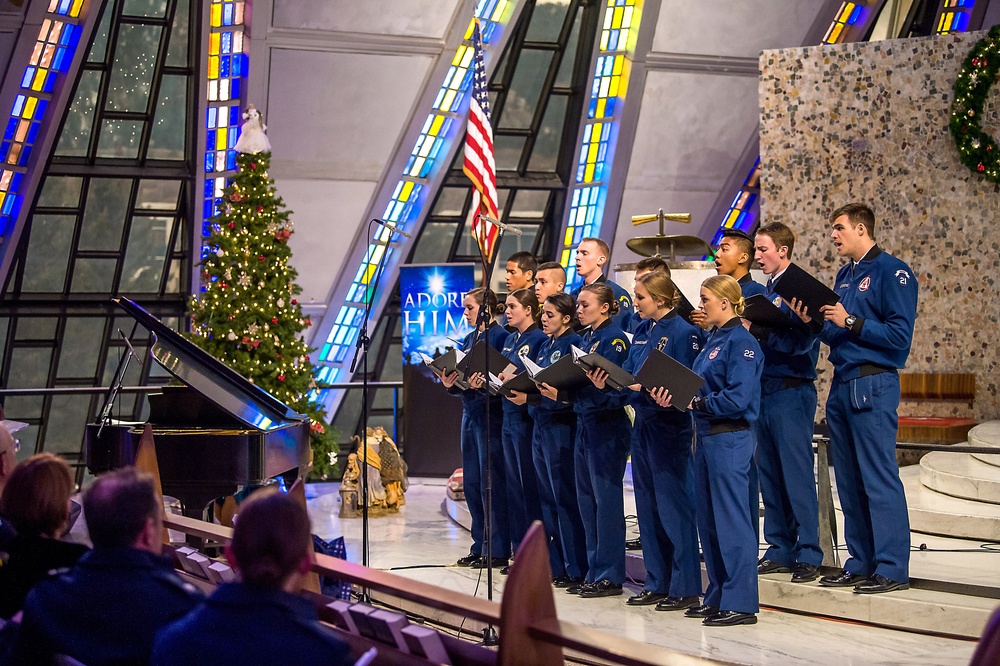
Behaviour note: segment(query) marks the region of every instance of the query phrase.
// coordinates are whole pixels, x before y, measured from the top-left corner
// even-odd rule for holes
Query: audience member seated
[[[8,479],[16,466],[16,454],[19,447],[16,441],[4,424],[0,423],[0,491],[1,493]],[[7,545],[13,537],[15,532],[13,528],[0,512],[0,550],[5,550]]]
[[[296,594],[312,563],[310,524],[305,507],[289,496],[276,491],[265,490],[252,495],[241,507],[236,517],[233,539],[226,549],[226,558],[237,573],[237,582],[222,585],[194,611],[160,632],[154,648],[151,663],[160,666],[202,663],[215,666],[278,663],[338,665],[352,663],[347,646],[319,623],[312,602]]]
[[[4,550],[7,556],[0,555],[0,618],[8,619],[21,609],[29,591],[37,582],[47,577],[50,571],[72,566],[89,549],[83,545],[60,541],[68,525],[70,497],[74,489],[72,473],[67,463],[50,452],[32,456],[18,465],[7,481],[0,495],[0,512],[17,532]]]
[[[125,467],[97,478],[84,494],[83,509],[93,547],[68,573],[38,583],[29,594],[25,605],[14,663],[50,663],[53,654],[69,656],[89,666],[128,663],[147,663],[156,631],[191,611],[202,598],[194,587],[182,581],[174,571],[169,560],[161,556],[163,527],[162,504],[155,491],[153,476]]]

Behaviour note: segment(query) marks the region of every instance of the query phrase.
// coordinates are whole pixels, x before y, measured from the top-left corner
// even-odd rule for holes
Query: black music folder
[[[457,365],[464,357],[465,353],[457,349],[452,349],[436,358],[432,358],[424,354],[421,354],[422,361],[435,372],[438,376],[450,374],[456,371]]]
[[[678,288],[677,291],[680,297],[675,307],[677,310],[679,315],[686,321],[696,326],[698,326],[691,321],[691,315],[696,309],[682,292]]]
[[[575,363],[589,372],[595,368],[599,368],[605,371],[608,375],[606,383],[611,389],[618,390],[626,388],[635,383],[635,378],[621,367],[597,353],[587,353],[573,345],[571,351]]]
[[[745,309],[742,316],[754,324],[770,328],[791,328],[800,324],[801,320],[795,315],[790,316],[775,305],[762,294],[756,294],[745,299]]]
[[[634,378],[644,389],[649,390],[656,388],[666,388],[672,397],[672,406],[682,411],[686,411],[691,400],[698,392],[704,383],[704,379],[676,360],[660,351],[653,349]]]
[[[493,386],[494,390],[498,393],[508,397],[512,397],[511,392],[514,391],[527,394],[539,394],[538,386],[532,378],[531,373],[526,370],[501,383]],[[491,384],[493,384],[493,379],[491,376]]]
[[[462,374],[462,378],[466,380],[474,374],[487,372],[498,375],[512,363],[498,351],[488,344],[485,340],[480,340],[467,355],[458,362],[456,369]]]
[[[793,298],[798,300],[806,306],[808,316],[815,320],[822,322],[821,306],[837,304],[840,297],[831,289],[817,279],[792,262],[775,283],[772,290],[789,303]]]
[[[575,363],[570,353],[562,357],[554,363],[544,368],[540,367],[529,359],[524,359],[526,369],[531,375],[533,380],[537,385],[546,384],[556,389],[561,393],[565,391],[571,392],[592,384],[582,367]]]

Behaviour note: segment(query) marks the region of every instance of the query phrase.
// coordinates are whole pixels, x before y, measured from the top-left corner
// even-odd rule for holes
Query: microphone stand
[[[493,601],[493,568],[492,545],[493,524],[492,519],[492,472],[491,457],[492,453],[491,432],[491,417],[489,385],[489,359],[488,350],[485,350],[482,370],[487,403],[485,413],[485,466],[484,470],[485,482],[485,519],[484,542],[487,573],[487,599]],[[484,293],[477,319],[476,332],[472,349],[480,338],[488,345],[488,325],[492,318],[493,313],[489,311],[488,299]],[[488,264],[484,264],[485,273],[484,280],[486,291],[490,289],[498,251],[507,225],[497,225],[498,232],[493,256]],[[498,635],[493,625],[489,624],[483,629],[483,646],[494,646],[498,644]],[[482,221],[493,222],[491,218],[480,215]]]
[[[385,269],[384,262],[388,254],[388,242],[386,242],[386,251],[382,252],[374,272],[374,278],[365,301],[365,311],[356,345],[355,354],[350,367],[350,372],[353,376],[360,358],[362,365],[362,416],[360,445],[362,449],[361,499],[362,509],[362,565],[369,567],[369,497],[367,441],[367,433],[369,417],[369,380],[368,355],[371,341],[368,330],[372,306],[379,282]],[[359,595],[359,603],[370,603],[370,595],[367,587],[364,587]],[[372,238],[372,225],[381,221],[373,219],[368,224],[368,236]]]

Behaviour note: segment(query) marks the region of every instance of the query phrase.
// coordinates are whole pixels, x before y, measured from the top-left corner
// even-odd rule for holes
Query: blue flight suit
[[[644,322],[649,322],[650,320],[643,319],[637,310],[633,310],[629,316],[622,321],[620,325],[625,332],[635,335]]]
[[[152,666],[185,666],[192,664],[234,665],[278,663],[326,666],[347,666],[354,663],[347,644],[336,637],[332,630],[320,624],[313,603],[302,596],[279,590],[239,583],[228,583],[218,587],[209,598],[183,618],[169,625],[158,634],[150,662]]]
[[[756,456],[756,432],[754,432],[754,455],[751,460],[749,472],[749,501],[754,532],[759,542],[760,528],[760,507],[761,501],[759,471]],[[738,280],[744,298],[765,293],[765,286],[755,281],[748,272]],[[708,342],[703,338],[703,346]]]
[[[632,332],[628,327],[633,311],[633,305],[630,293],[619,285],[602,274],[593,284],[603,283],[611,288],[619,307],[619,311],[611,320],[624,331]],[[571,293],[572,297],[577,300],[584,284],[574,289]]]
[[[537,477],[533,459],[532,446],[533,421],[529,415],[527,405],[517,405],[505,398],[502,403],[503,415],[502,442],[504,448],[505,472],[507,488],[507,506],[509,514],[509,534],[511,541],[512,552],[516,552],[520,542],[532,522],[542,519]],[[516,368],[518,373],[524,371],[524,357],[535,359],[539,346],[549,339],[536,325],[532,324],[524,333],[515,331],[506,338],[502,352]]]
[[[827,408],[832,458],[835,466],[838,494],[845,517],[845,538],[850,556],[843,568],[854,575],[869,576],[876,573],[898,582],[907,583],[910,541],[907,508],[895,454],[900,392],[898,370],[905,365],[912,341],[918,294],[917,281],[908,265],[875,246],[855,265],[847,264],[838,272],[834,288],[848,314],[858,317],[850,331],[827,321],[820,330],[820,339],[830,346],[829,360],[835,368]]]
[[[202,600],[202,596],[192,585],[183,582],[173,569],[169,559],[133,548],[105,548],[97,547],[82,556],[76,565],[66,573],[38,583],[28,595],[12,664],[48,663],[53,654],[65,654],[89,666],[128,663],[147,663],[156,635],[161,628],[185,615]]]
[[[692,459],[692,425],[689,413],[673,408],[660,408],[646,390],[636,391],[625,389],[636,414],[632,435],[632,474],[644,564],[647,572],[644,589],[654,593],[678,597],[698,596],[701,592],[701,578],[694,493],[694,473]],[[687,322],[673,310],[657,321],[647,320],[651,325],[642,326],[633,339],[628,358],[621,367],[633,374],[637,373],[653,349],[657,349],[690,368],[698,354],[700,346],[700,330]]]
[[[528,412],[535,424],[532,442],[533,457],[537,474],[543,521],[549,541],[550,566],[554,578],[566,576],[581,580],[587,575],[587,558],[585,536],[577,499],[574,450],[577,430],[577,418],[570,404],[535,395]],[[538,365],[545,367],[571,353],[571,347],[581,345],[580,335],[568,329],[562,336],[554,339],[550,338],[539,346],[535,360]]]
[[[769,546],[763,557],[790,568],[799,563],[821,566],[823,558],[818,532],[818,505],[812,444],[817,398],[815,383],[819,340],[807,327],[801,325],[789,306],[772,290],[780,277],[769,280],[764,296],[792,318],[793,327],[772,329],[753,324],[750,331],[760,342],[765,357],[761,383],[761,414],[755,425],[761,492],[764,505],[764,537]]]
[[[743,327],[739,318],[735,317],[713,333],[695,361],[692,369],[706,380],[693,404],[697,443],[695,452],[697,510],[699,531],[709,582],[704,598],[705,605],[731,611],[755,613],[759,610],[757,579],[757,539],[747,502],[750,466],[754,451],[754,439],[751,424],[758,419],[760,404],[760,380],[764,357],[757,341]]]
[[[578,417],[577,445],[575,454],[577,470],[576,484],[580,511],[586,536],[588,571],[585,582],[591,583],[606,579],[617,585],[625,583],[625,534],[623,482],[630,440],[630,424],[624,408],[626,397],[621,391],[601,390],[590,384],[575,395],[574,409]],[[609,318],[596,329],[589,329],[584,333],[580,348],[589,353],[597,353],[620,366],[628,358],[629,342],[623,331]]]
[[[472,539],[471,554],[485,556],[486,481],[485,476],[487,440],[487,410],[489,410],[489,430],[490,462],[492,482],[491,512],[492,532],[492,557],[498,559],[510,558],[510,542],[506,506],[507,500],[502,439],[503,417],[500,396],[488,396],[484,391],[471,389],[462,392],[463,407],[461,440],[464,492],[472,520]],[[508,332],[500,325],[493,323],[486,330],[486,342],[495,349],[501,351]],[[479,338],[474,330],[463,341],[461,349],[468,353]],[[472,372],[483,372],[479,368]]]

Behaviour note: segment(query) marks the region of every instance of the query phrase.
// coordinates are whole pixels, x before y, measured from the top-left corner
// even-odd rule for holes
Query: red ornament
[[[221,282],[220,285],[221,289],[224,290],[228,287],[228,284],[225,282]]]
[[[981,163],[978,163],[976,169],[977,167],[977,171],[982,172],[986,171],[985,170],[985,166]]]
[[[979,66],[980,62],[980,60],[978,57],[974,57],[971,62],[975,66]]]
[[[264,209],[263,206],[259,206],[258,205],[257,210],[258,213],[262,213]]]
[[[291,304],[293,305],[297,305],[298,303],[297,299],[291,299]]]
[[[240,193],[236,192],[235,192],[230,196],[231,201],[238,202],[242,200]]]
[[[230,229],[235,229],[235,224],[234,222],[230,222],[228,225]]]
[[[259,346],[260,342],[260,340],[254,340],[252,343],[252,347],[255,349]]]
[[[251,163],[250,166],[252,170],[255,170],[257,168],[257,164],[255,163]]]
[[[235,315],[230,315],[228,318],[229,321],[233,321],[235,319]]]
[[[245,336],[244,336],[241,341],[243,345],[244,344],[245,345],[250,343],[250,341],[249,337]]]
[[[259,255],[258,259],[259,259],[260,262],[262,262],[266,260],[266,257],[263,255]]]
[[[283,375],[279,375],[278,378],[279,381],[284,382],[285,380],[285,376]]]
[[[278,318],[274,317],[273,319],[272,317],[271,323],[276,325],[277,323],[278,325]]]

